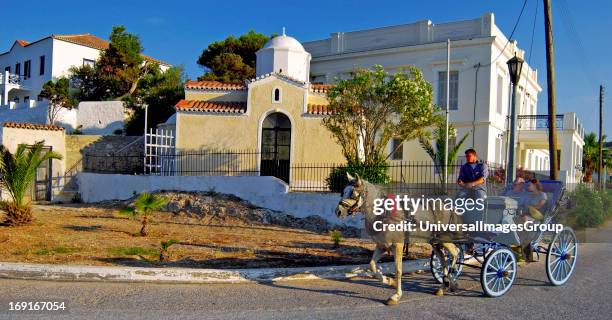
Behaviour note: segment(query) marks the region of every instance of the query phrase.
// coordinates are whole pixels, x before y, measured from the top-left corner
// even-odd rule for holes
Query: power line
[[[503,54],[504,53],[507,46],[510,42],[517,28],[522,16],[528,0],[524,0],[521,10],[510,35],[507,39],[506,43],[500,52],[498,56],[489,63],[483,65],[480,67],[484,67],[489,66],[496,62]]]
[[[530,47],[529,52],[528,60],[527,60],[529,65],[531,65],[531,59],[533,51],[534,37],[536,26],[537,19],[538,15],[538,10],[540,1],[536,1],[536,5],[534,17],[533,22],[532,30]]]

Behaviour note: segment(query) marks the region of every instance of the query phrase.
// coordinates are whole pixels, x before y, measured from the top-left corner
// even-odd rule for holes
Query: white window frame
[[[400,141],[402,140],[398,138],[392,138],[390,141],[390,149],[391,157],[390,155],[391,160],[397,160],[402,161],[403,159],[404,141]],[[397,147],[396,143],[398,143],[399,141],[400,146],[397,151],[394,152],[395,148]],[[396,152],[398,153],[399,157],[396,157]]]
[[[445,110],[446,105],[446,101],[440,101],[443,96],[447,93],[445,92],[440,92],[440,87],[443,83],[444,89],[446,92],[446,79],[442,79],[442,73],[446,73],[446,70],[437,70],[436,69],[437,73],[436,77],[438,82],[436,86],[436,101],[441,109]],[[455,70],[451,69],[450,74],[457,73],[457,84],[456,105],[454,109],[453,107],[452,100],[449,100],[449,111],[455,111],[459,110],[460,92],[460,74],[459,70]],[[442,102],[442,104],[439,103]],[[451,95],[452,97],[452,92]]]
[[[95,68],[96,61],[91,59],[83,58],[83,66],[88,65],[92,67],[93,68]]]
[[[282,89],[279,87],[274,87],[271,92],[271,97],[272,103],[276,103],[277,104],[282,103]],[[279,93],[279,99],[277,100],[275,99],[275,95],[277,89]]]

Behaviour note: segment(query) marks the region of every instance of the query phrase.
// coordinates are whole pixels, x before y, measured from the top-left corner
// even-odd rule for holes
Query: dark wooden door
[[[290,161],[291,139],[291,132],[290,121],[284,114],[278,113],[273,113],[266,118],[262,129],[261,150],[261,176],[274,176],[288,183],[290,178]]]
[[[32,199],[35,201],[51,201],[52,195],[52,159],[42,162],[40,166],[37,168],[36,175],[33,182],[31,187],[32,193]],[[44,153],[53,149],[50,147],[44,147],[42,151]]]

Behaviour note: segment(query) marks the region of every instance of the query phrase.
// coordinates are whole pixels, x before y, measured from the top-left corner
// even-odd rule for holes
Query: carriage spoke
[[[552,273],[555,278],[557,278],[557,272],[556,272],[558,268],[560,265],[560,259],[559,259],[555,262],[555,266],[553,268],[551,273]],[[552,267],[552,264],[551,265]]]
[[[560,274],[560,280],[564,279],[567,275],[568,271],[566,261],[564,260],[562,264],[562,266]]]
[[[489,286],[491,282],[495,280],[496,278],[497,277],[492,277],[488,280],[487,281],[487,286]]]

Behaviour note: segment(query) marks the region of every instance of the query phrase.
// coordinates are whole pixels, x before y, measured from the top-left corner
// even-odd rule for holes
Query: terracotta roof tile
[[[218,90],[228,91],[233,90],[245,90],[246,88],[243,83],[237,82],[231,82],[209,81],[190,81],[185,84],[185,88],[190,89]]]
[[[85,34],[61,35],[52,35],[51,37],[55,39],[64,41],[76,44],[81,45],[100,50],[104,50],[108,48],[110,44],[109,42],[103,39],[91,34]],[[165,65],[170,65],[158,59],[143,54],[142,57],[147,61]]]
[[[307,112],[308,114],[319,115],[328,115],[333,114],[333,112],[329,107],[328,105],[314,104],[308,104],[307,107]]]
[[[109,42],[94,35],[90,34],[75,34],[71,35],[52,35],[48,37],[43,38],[33,42],[28,42],[24,40],[18,40],[15,42],[24,47],[25,47],[46,39],[51,38],[76,44],[92,48],[99,50],[103,50],[108,48],[110,44]],[[143,54],[142,56],[144,60],[157,63],[163,65],[169,66],[171,65],[163,61]],[[4,54],[9,52],[5,52]]]
[[[242,114],[246,112],[246,102],[232,102],[210,101],[186,100],[181,100],[176,104],[175,108],[180,111],[204,112],[221,113],[231,113]]]
[[[26,123],[5,122],[2,127],[13,128],[23,129],[42,130],[59,131],[63,131],[64,129],[63,127],[54,125]]]
[[[311,84],[310,88],[312,89],[310,90],[316,93],[327,93],[328,90],[334,86],[330,84]]]

